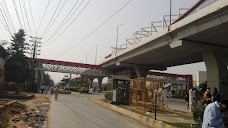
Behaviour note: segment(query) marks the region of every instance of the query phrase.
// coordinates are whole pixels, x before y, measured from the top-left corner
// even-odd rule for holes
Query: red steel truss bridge
[[[54,60],[42,59],[36,58],[35,61],[35,70],[45,71],[56,72],[64,73],[77,74],[83,75],[94,76],[108,77],[110,74],[111,73],[107,70],[105,70],[101,69],[99,65],[85,64],[81,63],[69,62]]]

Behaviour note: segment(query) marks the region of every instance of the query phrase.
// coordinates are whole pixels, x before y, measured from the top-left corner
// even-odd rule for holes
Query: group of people
[[[60,92],[59,86],[57,86],[54,88],[55,87],[41,85],[41,94],[43,94],[46,89],[46,95],[50,89],[51,93],[51,96],[54,92],[55,96],[55,100],[57,101],[59,92]]]
[[[167,99],[168,93],[167,89],[163,87],[164,88],[155,88],[154,91],[154,95],[157,95],[157,102],[162,101],[163,101],[163,105],[167,107],[168,107],[168,103]]]
[[[206,88],[205,92],[204,90],[202,90],[203,92],[202,91],[200,95],[200,92],[195,88],[190,88],[185,97],[185,100],[187,104],[187,109],[189,109],[191,113],[192,112],[196,109],[195,108],[196,104],[201,104],[205,107],[209,104],[216,101],[216,95],[220,92],[218,92],[217,88],[214,88],[214,91],[212,95],[210,92],[210,88]]]
[[[206,88],[206,90],[200,94],[195,88],[191,88],[186,95],[185,98],[187,104],[187,108],[189,108],[190,112],[193,112],[195,109],[196,104],[201,104],[203,105],[205,109],[204,111],[202,128],[222,128],[223,126],[223,121],[224,123],[223,116],[226,108],[226,104],[224,100],[223,94],[220,93],[217,89],[218,88],[214,88],[213,94],[211,94],[210,89],[211,88]]]

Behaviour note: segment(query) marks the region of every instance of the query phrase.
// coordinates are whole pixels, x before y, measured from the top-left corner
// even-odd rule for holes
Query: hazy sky
[[[132,0],[130,3],[92,34],[87,36],[92,32],[112,15],[130,0],[49,0],[38,0],[1,0],[0,3],[3,11],[7,12],[6,10],[5,1],[7,5],[9,13],[14,23],[7,22],[12,33],[14,33],[13,28],[17,30],[21,27],[26,30],[27,35],[42,37],[41,52],[39,58],[52,59],[66,61],[86,63],[86,55],[87,57],[87,63],[94,64],[95,62],[95,53],[96,45],[102,44],[98,46],[98,53],[97,62],[102,61],[105,56],[111,53],[111,47],[115,47],[116,35],[116,25],[123,24],[119,29],[119,37],[118,46],[125,43],[126,39],[131,38],[133,33],[143,27],[149,27],[152,21],[161,21],[163,16],[169,14],[169,0]],[[197,70],[206,70],[203,62],[198,64],[182,66],[178,68],[170,68],[167,72],[174,72],[184,74],[195,74]],[[199,0],[172,0],[173,14],[179,14],[179,8],[189,8]],[[1,24],[0,38],[4,40],[9,40],[9,32],[5,30],[7,29],[6,25]],[[60,80],[64,74],[54,73],[49,73],[56,82]],[[13,1],[15,2],[20,19],[18,20],[14,6]],[[71,16],[72,15],[68,22],[63,22],[66,16]],[[75,7],[69,15],[68,13],[77,1]],[[60,6],[53,17],[53,15],[58,5]],[[4,19],[0,13],[1,22],[4,22]],[[48,2],[49,5],[45,15],[44,15]],[[9,18],[8,12],[5,18]],[[39,32],[36,31],[40,25]],[[43,15],[44,16],[42,24],[41,22]],[[60,26],[62,22],[64,23],[62,27]],[[31,6],[31,12],[30,9],[29,2]],[[76,10],[77,6],[79,10]],[[22,13],[23,11],[23,19],[22,17]],[[62,28],[59,30],[56,29]],[[54,32],[57,30],[57,33]]]

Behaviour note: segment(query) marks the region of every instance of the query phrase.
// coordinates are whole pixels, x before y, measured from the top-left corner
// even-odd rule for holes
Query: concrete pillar
[[[69,88],[71,88],[71,86],[72,74],[70,72],[69,83]]]
[[[103,77],[98,77],[97,80],[98,78],[99,89],[101,89],[102,85],[102,83]]]
[[[202,56],[205,62],[207,70],[207,86],[210,87],[211,90],[214,90],[214,87],[218,88],[218,90],[224,94],[226,100],[227,98],[228,100],[228,93],[227,74],[227,57],[225,53],[226,52],[222,53],[218,51],[207,51],[203,53]]]
[[[176,91],[175,89],[176,95],[180,95],[178,93],[178,84],[176,84]]]
[[[89,80],[89,89],[93,88],[92,87],[94,78],[91,77],[87,80]]]
[[[183,96],[183,85],[180,85],[181,91],[181,96]]]
[[[149,71],[149,68],[146,68],[142,66],[134,66],[134,68],[137,78],[142,77],[146,77]]]

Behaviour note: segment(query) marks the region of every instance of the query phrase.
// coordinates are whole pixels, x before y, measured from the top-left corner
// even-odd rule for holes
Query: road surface
[[[88,99],[91,98],[101,98],[102,96],[103,95],[81,94],[61,94],[63,95],[59,95],[59,97],[58,101],[54,101],[54,97],[52,94],[51,99],[51,105],[50,110],[48,114],[48,128],[149,128],[148,126],[144,125],[137,121],[113,111],[106,108],[97,104],[93,103]]]

